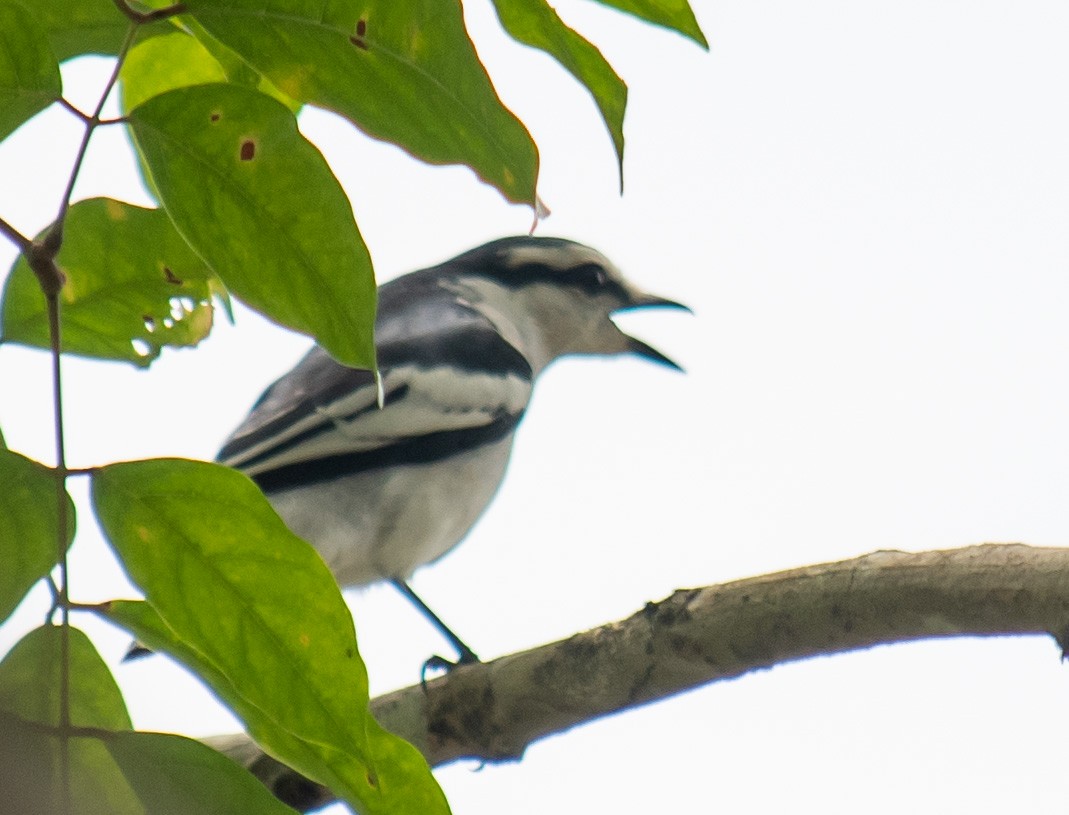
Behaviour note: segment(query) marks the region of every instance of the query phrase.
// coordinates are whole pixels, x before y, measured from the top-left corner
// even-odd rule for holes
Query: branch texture
[[[421,687],[417,685],[374,699],[371,710],[384,726],[415,744],[434,767],[467,757],[489,762],[519,759],[532,742],[608,714],[646,704],[710,682],[804,658],[932,637],[1022,634],[1052,634],[1062,645],[1069,640],[1069,549],[1035,548],[1018,544],[989,544],[967,548],[917,553],[881,551],[850,560],[795,569],[704,588],[678,590],[665,600],[650,603],[630,617],[532,650],[457,669]],[[266,756],[245,736],[225,736],[208,741],[247,766],[282,799],[304,811],[332,801],[331,794]]]

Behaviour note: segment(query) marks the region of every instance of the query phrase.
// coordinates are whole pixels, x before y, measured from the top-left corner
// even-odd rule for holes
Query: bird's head
[[[651,307],[690,309],[675,301],[644,292],[624,278],[620,270],[601,253],[589,247],[566,239],[522,236],[501,239],[471,250],[449,262],[459,273],[457,279],[474,306],[495,322],[501,332],[526,354],[537,372],[559,356],[574,354],[608,355],[632,353],[679,370],[681,366],[644,342],[623,332],[611,318],[616,312]]]

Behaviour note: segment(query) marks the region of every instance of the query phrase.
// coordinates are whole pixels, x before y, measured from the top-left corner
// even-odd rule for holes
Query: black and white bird
[[[243,471],[256,481],[287,525],[319,551],[343,588],[389,580],[424,612],[458,651],[460,662],[477,661],[476,655],[410,590],[407,581],[417,568],[437,560],[461,542],[493,498],[505,474],[516,429],[528,405],[536,378],[554,359],[573,354],[610,355],[632,353],[677,369],[677,364],[643,342],[622,332],[610,318],[618,311],[655,306],[686,308],[678,303],[640,291],[602,254],[578,243],[556,238],[514,237],[493,241],[441,264],[397,278],[379,287],[376,339],[381,386],[371,371],[344,367],[317,346],[263,394],[222,449],[217,460]]]

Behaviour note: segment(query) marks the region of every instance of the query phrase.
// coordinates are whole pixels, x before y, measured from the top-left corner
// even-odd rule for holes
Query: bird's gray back
[[[426,462],[505,438],[514,430],[529,400],[532,374],[526,358],[503,338],[488,320],[444,285],[440,268],[410,274],[380,286],[375,338],[382,381],[382,406],[373,372],[340,365],[317,345],[296,366],[267,389],[219,453],[220,461],[247,471],[267,492],[394,464]]]

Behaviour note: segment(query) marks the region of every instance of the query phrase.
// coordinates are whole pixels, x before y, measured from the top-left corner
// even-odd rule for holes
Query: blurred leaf
[[[6,450],[7,448],[6,442],[3,436],[2,430],[0,430],[0,450]]]
[[[16,644],[0,664],[0,711],[11,713],[28,722],[54,727],[60,724],[62,633],[59,626],[43,626],[31,632]],[[121,694],[110,672],[85,634],[72,627],[69,631],[69,687],[70,721],[74,726],[116,730],[130,729],[130,723]],[[71,781],[71,799],[76,815],[141,815],[144,811],[100,739],[83,737],[68,739]],[[39,753],[34,763],[46,765],[33,775],[37,782],[48,779],[44,786],[35,787],[35,792],[48,802],[45,812],[61,812],[61,786],[58,770],[59,737],[47,737],[31,742],[27,747]]]
[[[645,21],[673,30],[686,36],[707,50],[708,42],[697,21],[688,0],[595,0],[598,2],[625,12]]]
[[[627,98],[627,87],[596,47],[576,32],[564,24],[553,8],[544,0],[493,0],[500,21],[510,36],[520,42],[547,52],[587,88],[596,103],[612,138],[618,161],[621,189],[623,185],[623,158],[624,144],[623,123]]]
[[[110,465],[94,472],[92,498],[100,523],[133,582],[144,591],[159,620],[144,606],[125,605],[117,614],[139,615],[150,630],[142,638],[153,647],[165,646],[172,636],[182,643],[178,655],[189,661],[244,718],[250,733],[264,749],[311,778],[325,784],[363,812],[447,812],[447,806],[422,757],[409,745],[381,731],[369,714],[366,671],[357,652],[351,617],[330,571],[314,549],[290,533],[249,478],[220,465],[180,460],[154,460]]]
[[[58,523],[54,474],[50,468],[5,449],[0,449],[0,564],[0,621],[7,618],[34,584],[48,574],[57,561]],[[75,524],[75,507],[67,497],[67,546],[73,540]]]
[[[357,229],[348,199],[319,151],[298,132],[293,113],[276,100],[246,88],[217,84],[176,89],[153,98],[128,113],[128,119],[163,203],[178,229],[234,294],[275,321],[309,334],[345,365],[374,368],[373,330],[375,286],[370,257]]]
[[[158,357],[163,347],[193,347],[210,332],[212,324],[211,286],[212,272],[180,236],[163,210],[139,207],[110,199],[98,198],[78,202],[69,210],[61,249],[56,261],[68,278],[62,290],[63,351],[92,357],[125,360],[145,367]],[[6,284],[2,304],[2,339],[39,347],[49,347],[46,304],[36,278],[23,257],[19,258]]]
[[[55,815],[53,796],[50,791],[53,783],[54,747],[53,740],[37,727],[10,713],[0,710],[0,802],[3,802],[4,811],[21,815]]]
[[[324,3],[317,0],[230,0],[225,5],[213,0],[187,0],[187,8],[208,31],[268,78],[288,97],[337,112],[373,137],[397,144],[415,156],[432,164],[466,164],[511,201],[534,205],[538,163],[537,150],[527,130],[501,102],[466,33],[460,3],[437,0],[360,0],[350,3]]]
[[[44,30],[33,15],[22,6],[10,0],[0,0],[0,140],[5,138],[18,127],[58,99],[62,91],[61,80],[58,63]]]
[[[104,744],[140,798],[147,811],[153,815],[251,815],[256,812],[268,815],[291,815],[296,811],[277,800],[257,778],[234,762],[201,742],[170,734],[127,732],[108,739]]]

